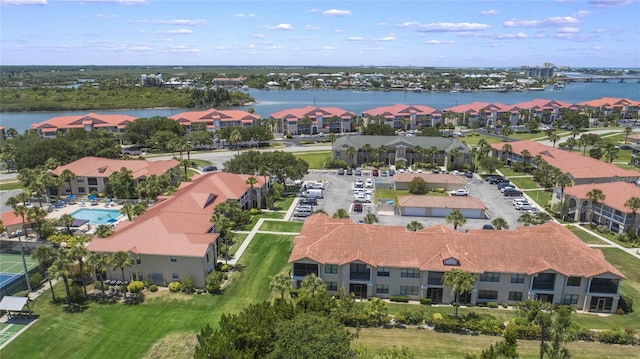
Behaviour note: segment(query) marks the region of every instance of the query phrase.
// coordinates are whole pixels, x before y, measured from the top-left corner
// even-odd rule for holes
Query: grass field
[[[293,197],[286,197],[285,198],[281,198],[281,199],[276,201],[274,205],[275,210],[285,210],[285,211],[289,209],[295,198]]]
[[[598,238],[574,226],[568,226],[568,229],[584,242],[588,244],[605,244],[607,243]]]
[[[234,241],[233,245],[229,248],[229,254],[230,256],[234,256],[237,251],[247,237],[249,235],[246,233],[235,233],[233,237],[233,241]]]
[[[4,182],[0,182],[0,190],[4,191],[7,190],[15,190],[20,189],[24,190],[26,189],[22,183],[23,182],[15,181],[8,181]]]
[[[259,230],[263,231],[280,232],[299,233],[302,227],[303,223],[297,222],[270,221],[264,221],[262,225]]]
[[[256,224],[260,218],[283,219],[285,215],[285,213],[281,212],[264,212],[260,214],[252,216],[250,222],[247,224],[237,229],[237,230],[242,231],[250,231]]]
[[[540,186],[531,178],[533,177],[518,177],[512,178],[514,177],[510,178],[509,178],[511,182],[515,184],[517,186],[522,189],[533,189],[540,188]]]
[[[295,157],[300,158],[306,161],[309,165],[309,169],[324,169],[324,165],[326,161],[331,158],[331,150],[327,150],[325,151],[301,152],[293,153]]]
[[[476,147],[480,139],[484,139],[490,144],[498,143],[502,142],[502,139],[497,137],[480,135],[478,136],[468,136],[460,138],[458,138],[460,141],[466,144],[471,147]]]
[[[527,191],[526,193],[532,200],[536,202],[539,206],[544,207],[550,203],[552,197],[552,193],[542,190],[533,190],[531,191]]]
[[[54,305],[48,292],[38,297],[31,305],[32,310],[41,316],[30,328],[2,350],[2,358],[110,358],[117,356],[124,358],[141,358],[146,356],[156,358],[193,357],[193,337],[207,322],[216,328],[221,314],[238,312],[250,303],[267,300],[272,297],[268,277],[278,273],[286,267],[293,236],[258,234],[239,261],[245,268],[239,273],[235,273],[222,295],[188,295],[176,293],[149,298],[141,305],[106,304],[90,303],[79,311],[74,313],[65,310],[66,305]],[[180,347],[186,340],[188,344],[182,352],[177,354],[161,348]],[[59,296],[64,296],[64,286],[59,282],[55,288]],[[152,348],[160,348],[152,355],[147,354]]]

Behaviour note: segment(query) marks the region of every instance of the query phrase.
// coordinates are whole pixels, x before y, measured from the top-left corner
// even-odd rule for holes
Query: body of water
[[[441,110],[452,106],[479,101],[479,102],[500,103],[510,105],[535,99],[558,100],[574,104],[604,97],[627,98],[640,101],[640,83],[631,81],[623,83],[613,82],[599,83],[568,83],[563,91],[508,92],[436,93],[427,92],[419,93],[400,91],[381,92],[377,91],[326,90],[250,90],[249,93],[257,102],[240,108],[246,110],[251,107],[263,118],[268,118],[271,114],[285,109],[308,106],[329,107],[339,107],[357,114],[376,107],[398,104],[417,105],[426,105]],[[31,124],[43,121],[56,116],[83,115],[92,111],[67,111],[65,112],[44,112],[0,113],[0,124],[7,128],[13,127],[21,133],[30,128]],[[97,113],[106,114],[112,113],[125,114],[137,117],[170,116],[182,112],[196,110],[194,109],[142,109],[138,110],[125,110],[93,111]]]

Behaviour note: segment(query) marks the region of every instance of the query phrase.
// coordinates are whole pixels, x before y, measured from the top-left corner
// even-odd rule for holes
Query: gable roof
[[[536,110],[540,110],[560,108],[570,108],[574,106],[574,105],[561,101],[557,100],[539,99],[535,99],[533,100],[527,101],[514,104],[512,107],[517,109]]]
[[[423,116],[430,115],[434,113],[439,111],[434,108],[428,106],[422,105],[415,105],[395,104],[395,105],[379,107],[364,111],[362,116],[382,116],[387,118],[402,117],[406,117],[410,116],[414,114],[417,116]]]
[[[115,127],[121,129],[125,127],[127,123],[135,121],[137,118],[133,116],[120,114],[103,114],[89,113],[85,115],[78,115],[54,117],[41,122],[31,124],[31,129],[39,130],[43,130],[46,132],[52,132],[56,129],[62,129],[85,128],[85,126],[89,126],[95,128]]]
[[[395,147],[398,145],[404,145],[411,149],[416,146],[420,146],[425,149],[433,146],[437,147],[439,151],[444,151],[449,152],[455,148],[462,154],[470,152],[470,149],[463,143],[455,138],[435,137],[417,136],[413,137],[397,136],[380,136],[361,135],[357,136],[341,136],[336,139],[333,146],[333,151],[352,146],[360,150],[365,144],[369,144],[373,148],[377,148],[381,146],[390,147]]]
[[[187,183],[172,195],[161,199],[143,214],[132,221],[119,223],[114,234],[107,238],[94,238],[87,248],[93,252],[110,252],[125,251],[142,254],[195,257],[202,257],[206,252],[208,248],[217,238],[218,233],[210,233],[213,224],[210,220],[216,205],[229,200],[239,200],[250,187],[244,181],[252,176],[219,172],[192,177],[192,182]],[[256,176],[257,183],[253,186],[258,187],[264,186],[264,178]]]
[[[519,154],[525,149],[529,151],[532,157],[540,156],[550,165],[571,176],[574,180],[583,179],[590,179],[601,178],[605,179],[626,178],[640,178],[640,172],[633,170],[629,170],[623,169],[615,165],[585,156],[578,152],[571,152],[560,149],[529,140],[507,142],[512,148],[511,152]],[[490,145],[495,151],[502,151],[502,146],[506,143],[498,143]]]
[[[604,98],[596,99],[592,100],[578,103],[578,106],[590,107],[599,108],[608,108],[628,106],[640,106],[640,101],[636,101],[629,99],[624,98],[602,97]]]
[[[336,116],[345,119],[349,119],[356,115],[354,112],[349,111],[336,107],[323,107],[308,106],[301,108],[292,108],[283,110],[270,114],[270,117],[277,119],[298,120],[305,117],[305,116],[311,118],[312,120],[318,117],[322,117],[326,119]]]
[[[467,104],[463,104],[446,108],[443,111],[458,113],[469,113],[474,114],[480,112],[480,110],[491,111],[496,111],[500,112],[505,111],[509,111],[512,106],[510,106],[500,103],[473,102]]]
[[[162,175],[170,169],[179,166],[180,162],[174,159],[168,160],[149,161],[143,160],[124,160],[112,159],[88,156],[65,165],[59,166],[50,172],[54,175],[59,177],[64,170],[69,170],[77,176],[84,177],[108,177],[114,172],[119,171],[124,167],[131,171],[133,179],[147,178],[151,175]]]
[[[294,240],[294,247],[289,259],[289,263],[307,259],[322,263],[347,263],[354,258],[366,258],[369,265],[402,268],[418,268],[424,271],[444,271],[457,268],[474,273],[490,272],[535,274],[542,268],[555,271],[564,275],[591,277],[605,273],[610,273],[625,279],[623,274],[605,260],[601,251],[589,247],[562,225],[552,222],[536,226],[520,227],[515,230],[488,231],[484,230],[473,230],[463,233],[443,225],[438,225],[414,232],[407,231],[404,227],[376,225],[354,224],[350,219],[335,219],[322,214],[316,214],[307,218],[299,235]],[[455,258],[460,262],[460,266],[445,266],[444,259]]]
[[[190,125],[194,123],[205,123],[209,129],[215,128],[215,121],[218,120],[222,122],[232,122],[253,123],[260,119],[260,115],[250,113],[246,111],[238,110],[217,110],[213,108],[201,111],[192,111],[179,113],[169,117],[174,120],[183,125]]]

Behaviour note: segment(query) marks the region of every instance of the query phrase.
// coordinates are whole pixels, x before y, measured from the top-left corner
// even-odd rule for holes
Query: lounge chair
[[[82,200],[79,202],[79,206],[84,207],[86,204],[84,200]]]

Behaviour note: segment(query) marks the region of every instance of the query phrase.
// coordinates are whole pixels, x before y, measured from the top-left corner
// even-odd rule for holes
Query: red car
[[[353,205],[353,211],[356,212],[362,212],[363,210],[363,204],[359,201],[355,201]]]
[[[372,172],[372,176],[378,176],[379,174],[378,169],[373,169]]]

